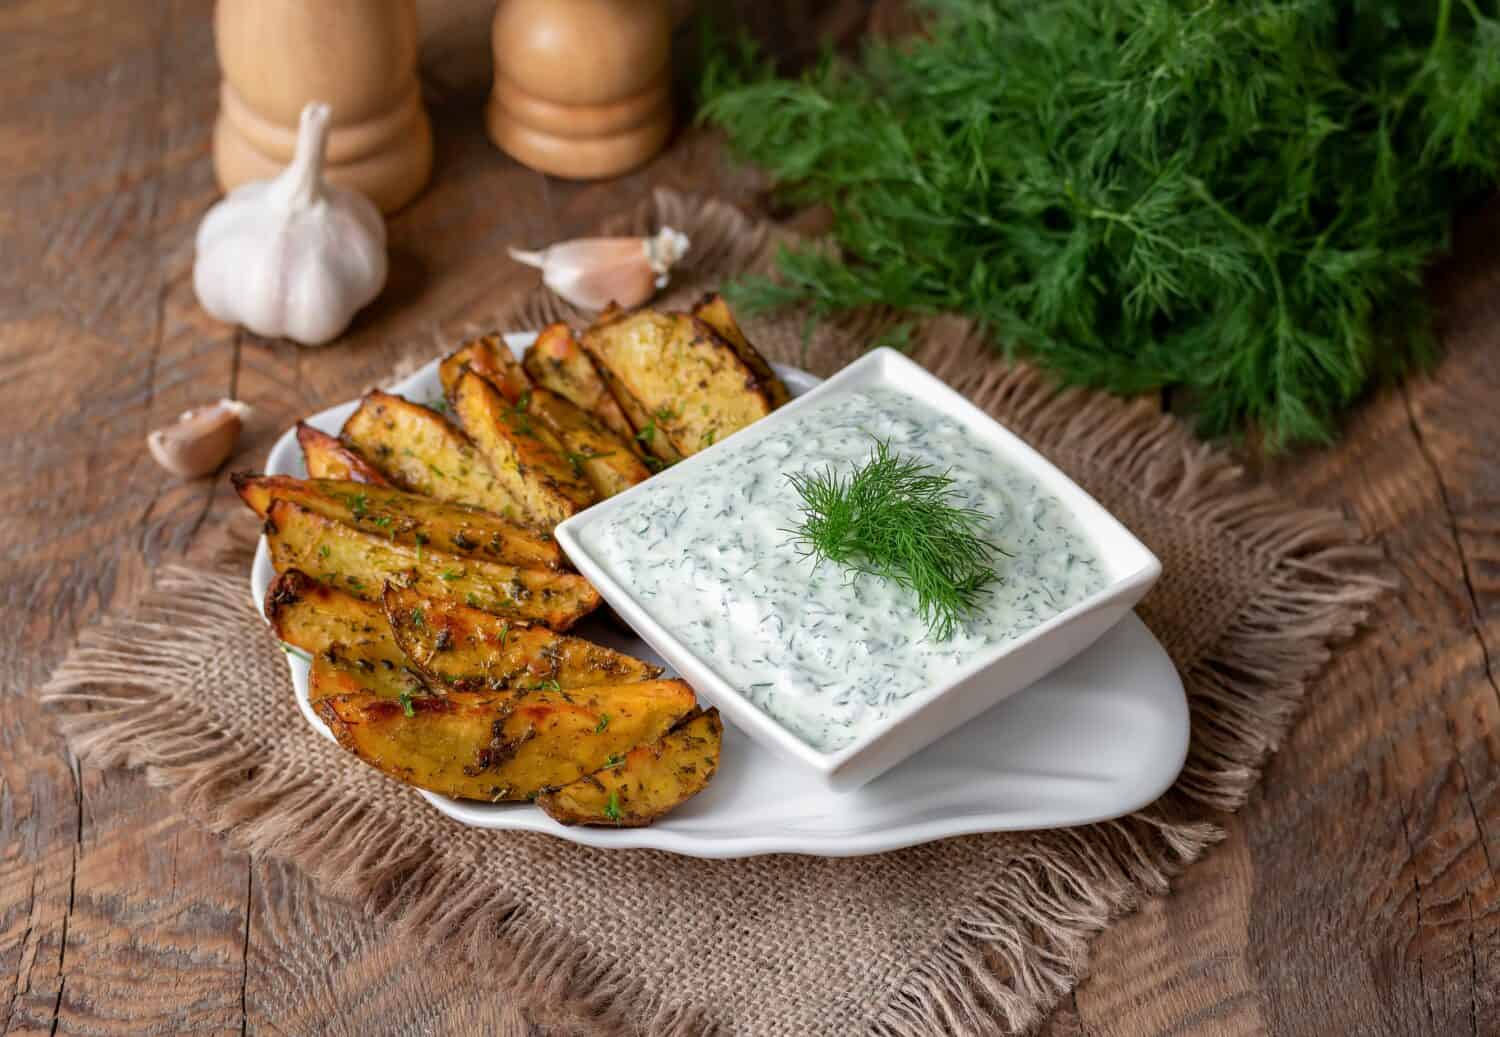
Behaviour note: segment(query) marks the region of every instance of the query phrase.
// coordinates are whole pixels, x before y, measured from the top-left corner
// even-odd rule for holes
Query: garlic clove
[[[605,238],[579,239],[556,244],[539,251],[510,250],[511,257],[518,262],[541,269],[544,283],[563,299],[583,309],[600,310],[612,302],[628,308],[642,305],[668,283],[670,271],[686,253],[690,244],[687,235],[665,226],[653,237]]]
[[[216,471],[233,452],[245,419],[250,414],[250,407],[243,403],[225,398],[215,403],[184,412],[173,424],[151,432],[147,438],[148,448],[153,457],[163,468],[183,478],[196,478]]]

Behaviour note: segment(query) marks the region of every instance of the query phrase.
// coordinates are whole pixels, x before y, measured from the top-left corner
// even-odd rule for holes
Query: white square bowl
[[[703,696],[756,741],[807,767],[808,775],[839,791],[856,788],[1041,678],[1086,648],[1123,618],[1154,584],[1161,571],[1159,560],[1109,512],[1030,446],[904,355],[887,348],[874,350],[830,379],[761,420],[620,495],[585,510],[555,528],[556,539],[572,561],[621,618]],[[755,705],[715,670],[713,660],[701,656],[650,615],[629,587],[617,580],[606,560],[593,556],[583,542],[586,529],[615,521],[618,509],[638,495],[654,493],[675,482],[692,482],[703,463],[737,452],[748,454],[780,424],[839,395],[878,387],[899,391],[951,417],[1059,499],[1097,550],[1107,581],[1103,588],[1021,635],[978,654],[948,680],[913,693],[892,715],[851,743],[831,752],[815,749]]]

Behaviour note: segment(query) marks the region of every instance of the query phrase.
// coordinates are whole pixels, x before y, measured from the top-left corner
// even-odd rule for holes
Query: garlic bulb
[[[201,306],[216,318],[241,325],[265,337],[283,336],[307,345],[324,344],[343,331],[357,310],[372,300],[383,287],[387,272],[385,226],[376,206],[357,192],[326,183],[321,177],[331,111],[326,104],[310,103],[302,111],[293,160],[276,178],[241,185],[210,209],[197,230],[194,287]]]
[[[516,262],[542,269],[544,283],[563,299],[583,309],[600,310],[612,302],[626,308],[641,306],[668,283],[670,270],[686,253],[690,244],[687,235],[665,226],[654,237],[604,238],[580,239],[557,244],[539,251],[508,250]]]
[[[148,448],[155,460],[165,469],[183,478],[194,478],[214,472],[233,453],[244,419],[250,414],[250,406],[227,398],[215,403],[183,412],[174,424],[151,432],[147,438]]]

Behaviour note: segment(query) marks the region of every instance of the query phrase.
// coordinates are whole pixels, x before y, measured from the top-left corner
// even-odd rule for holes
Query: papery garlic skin
[[[314,102],[303,108],[293,160],[275,179],[241,185],[207,212],[197,232],[193,287],[201,305],[213,316],[268,337],[285,337],[306,345],[322,345],[342,333],[358,310],[379,295],[387,277],[386,230],[378,209],[360,193],[328,183],[321,177],[328,132],[329,106]]]
[[[508,250],[511,257],[518,262],[541,269],[545,286],[570,303],[586,310],[601,310],[612,302],[626,308],[634,308],[647,302],[669,282],[669,272],[687,252],[690,244],[687,235],[665,226],[653,237],[588,238],[559,243],[538,251]]]

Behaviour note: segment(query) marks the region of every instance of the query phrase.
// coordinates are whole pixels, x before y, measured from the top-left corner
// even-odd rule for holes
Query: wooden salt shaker
[[[597,179],[617,175],[644,163],[662,148],[672,127],[670,68],[671,14],[667,0],[499,0],[493,24],[494,84],[486,113],[489,136],[497,146],[533,169],[571,179]]]
[[[292,159],[300,113],[306,102],[317,100],[331,105],[333,126],[329,136],[324,176],[334,183],[361,191],[386,213],[399,208],[414,197],[429,179],[432,159],[432,135],[416,75],[418,27],[414,0],[218,0],[215,19],[216,45],[223,77],[213,147],[216,176],[225,192],[244,182],[271,178]]]

